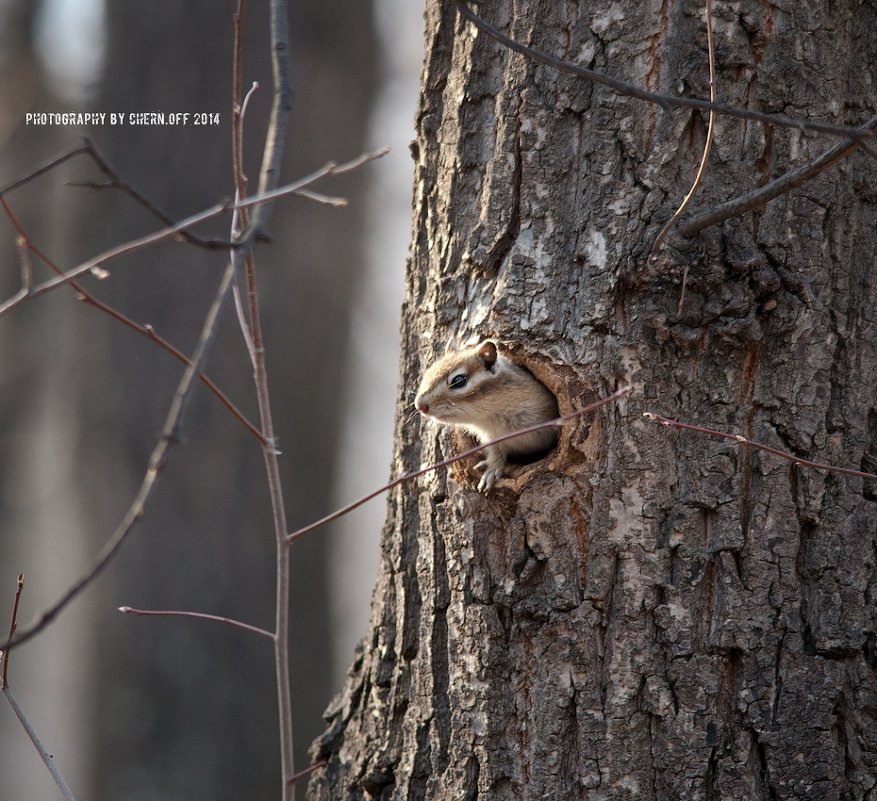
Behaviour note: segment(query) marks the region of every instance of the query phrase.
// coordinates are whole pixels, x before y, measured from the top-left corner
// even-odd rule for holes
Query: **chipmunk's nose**
[[[421,413],[426,414],[429,412],[429,406],[426,402],[421,399],[416,399],[415,404],[416,407]]]

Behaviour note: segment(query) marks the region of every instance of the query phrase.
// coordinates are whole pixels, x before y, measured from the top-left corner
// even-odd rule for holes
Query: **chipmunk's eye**
[[[449,387],[453,389],[459,389],[465,386],[467,383],[468,378],[466,374],[462,373],[459,373],[452,376],[449,380]]]

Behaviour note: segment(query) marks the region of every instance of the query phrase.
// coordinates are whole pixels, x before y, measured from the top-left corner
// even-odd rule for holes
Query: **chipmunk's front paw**
[[[503,476],[505,465],[505,459],[501,453],[492,453],[488,452],[487,458],[480,462],[476,466],[476,470],[484,471],[478,485],[478,491],[483,492],[491,490],[494,486],[497,480]]]

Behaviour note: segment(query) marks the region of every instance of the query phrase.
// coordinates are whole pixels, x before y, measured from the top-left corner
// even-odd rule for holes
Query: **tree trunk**
[[[311,799],[861,799],[873,797],[877,770],[877,649],[875,645],[875,484],[800,467],[734,443],[654,426],[641,416],[648,411],[745,435],[803,458],[873,470],[877,459],[877,317],[875,165],[861,154],[755,212],[664,248],[655,262],[646,261],[652,242],[687,190],[703,148],[707,120],[699,113],[662,111],[514,55],[461,21],[450,2],[427,3],[427,46],[416,147],[414,240],[407,280],[395,474],[438,460],[464,444],[424,419],[410,420],[410,401],[422,371],[450,345],[491,335],[556,392],[562,414],[629,383],[630,398],[562,431],[556,452],[481,495],[469,467],[438,471],[392,493],[370,631],[312,754],[329,763],[311,779]],[[873,5],[744,2],[715,5],[718,93],[723,102],[807,118],[862,124],[877,100],[867,64],[877,63],[877,14]],[[587,5],[531,2],[481,4],[481,14],[520,42],[659,91],[708,96],[704,10],[696,3],[605,2]],[[702,206],[729,198],[817,155],[831,143],[813,136],[719,117],[710,166],[697,200]],[[690,271],[681,312],[677,313],[685,267]]]

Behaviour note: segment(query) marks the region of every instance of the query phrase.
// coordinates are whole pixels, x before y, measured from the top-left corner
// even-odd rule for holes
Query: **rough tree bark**
[[[737,432],[807,458],[873,470],[877,464],[877,316],[875,162],[859,155],[767,207],[664,249],[655,264],[645,259],[656,234],[688,187],[703,145],[706,121],[700,113],[661,111],[526,61],[464,25],[449,2],[430,1],[426,13],[427,52],[417,124],[414,237],[403,317],[403,356],[394,473],[433,461],[463,444],[410,413],[411,392],[425,366],[452,342],[485,335],[498,337],[556,393],[562,413],[629,382],[630,398],[563,432],[556,452],[484,497],[465,468],[431,475],[392,493],[370,630],[312,754],[328,763],[311,780],[311,799],[872,799],[877,778],[877,655],[874,612],[877,487],[862,480],[806,470],[736,444],[660,428],[642,420],[644,410]],[[718,1],[715,10],[719,93],[723,102],[807,118],[863,124],[877,100],[871,64],[877,63],[877,11],[872,3]],[[700,3],[609,0],[587,4],[505,0],[480,6],[482,15],[523,43],[662,91],[708,96],[704,14]],[[815,156],[832,143],[822,138],[720,118],[700,204],[724,200]],[[690,272],[682,313],[677,314],[684,265]]]

